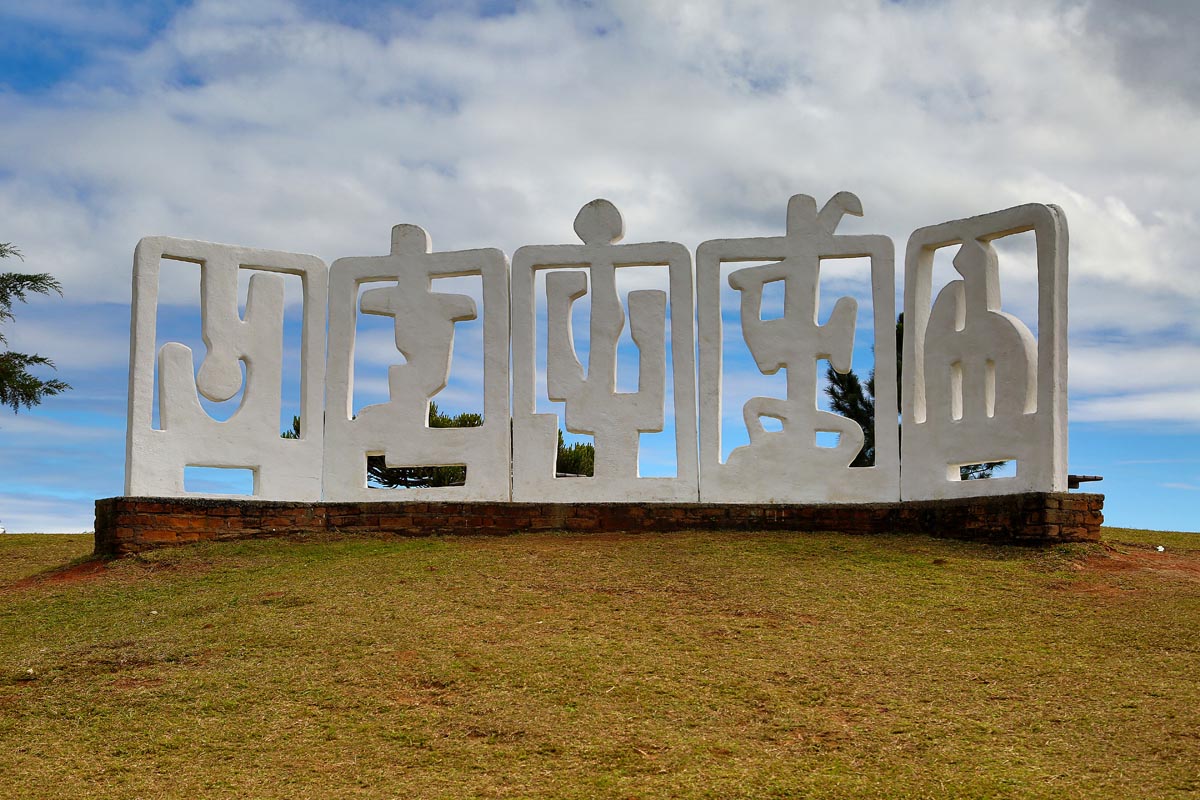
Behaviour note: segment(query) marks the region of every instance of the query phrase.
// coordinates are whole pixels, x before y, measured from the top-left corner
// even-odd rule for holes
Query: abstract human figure
[[[331,313],[326,426],[324,488],[326,500],[378,500],[383,490],[367,487],[367,456],[382,455],[388,467],[466,466],[464,485],[404,489],[403,499],[505,500],[509,498],[508,371],[508,268],[504,254],[494,249],[433,253],[427,232],[414,225],[396,225],[392,231],[391,252],[388,256],[338,259],[331,267]],[[430,428],[428,420],[430,400],[445,387],[450,373],[455,324],[478,317],[475,301],[466,295],[431,292],[432,278],[482,275],[484,308],[484,424],[474,428]],[[394,342],[405,363],[388,366],[389,401],[365,407],[355,417],[352,410],[353,359],[359,290],[364,283],[386,281],[392,285],[362,292],[361,312],[394,318]]]
[[[875,323],[877,410],[881,420],[895,414],[893,262],[892,242],[883,236],[840,236],[835,231],[844,214],[862,215],[861,205],[855,195],[841,191],[818,212],[814,198],[800,194],[789,199],[786,236],[707,241],[697,250],[701,356],[701,398],[701,500],[727,502],[835,502],[897,499],[899,479],[895,429],[886,425],[877,431],[876,466],[851,470],[849,466],[863,446],[864,433],[855,421],[817,408],[817,361],[826,358],[838,373],[850,371],[858,303],[848,296],[838,299],[826,324],[817,324],[821,259],[870,257]],[[724,465],[720,460],[722,330],[719,277],[722,262],[773,261],[730,273],[729,285],[739,292],[743,336],[759,370],[768,375],[786,369],[786,398],[753,397],[742,410],[751,443],[734,449]],[[760,319],[764,285],[784,281],[784,315],[778,319]],[[838,433],[837,445],[823,448],[817,442],[817,433]],[[771,432],[762,425],[764,416],[780,421],[782,428]]]
[[[324,370],[323,354],[326,300],[326,266],[316,257],[162,237],[147,237],[137,244],[134,268],[134,300],[126,474],[126,495],[184,496],[183,474],[187,466],[251,469],[254,475],[254,496],[265,499],[316,500],[320,498],[322,434],[320,415]],[[197,263],[201,270],[202,335],[207,349],[197,371],[190,348],[178,342],[165,343],[158,354],[159,429],[153,429],[154,359],[159,269],[162,259]],[[301,429],[299,439],[280,438],[284,289],[281,273],[301,276],[304,293],[302,364]],[[227,421],[214,420],[200,405],[199,394],[216,403],[230,400],[242,390],[240,406]],[[244,318],[238,312],[238,276],[241,269],[251,270]]]
[[[690,254],[678,243],[619,244],[625,229],[619,212],[608,200],[595,200],[581,208],[573,226],[583,244],[521,247],[514,256],[513,293],[514,432],[513,493],[516,500],[694,500],[696,496],[695,418],[691,399],[694,393]],[[588,272],[551,272],[546,276],[547,314],[546,382],[548,399],[565,404],[566,430],[595,436],[595,472],[591,478],[556,479],[554,471],[558,427],[556,414],[535,414],[533,274],[538,270],[564,266],[588,268]],[[616,288],[616,270],[624,266],[667,265],[669,273],[677,477],[638,477],[639,434],[664,430],[665,410],[667,293],[657,290],[630,291],[628,321]],[[627,321],[639,354],[638,391],[625,393],[616,392],[617,342]],[[592,281],[587,374],[575,350],[570,320],[573,303],[589,293],[588,275]]]
[[[1066,226],[1060,211],[1054,206],[1028,205],[973,218],[916,230],[909,242],[906,270],[906,320],[905,367],[903,496],[907,499],[927,499],[1024,491],[1061,491],[1066,489]],[[1021,320],[1001,310],[998,257],[991,241],[1028,230],[1036,232],[1039,302],[1037,340]],[[938,248],[957,245],[953,265],[961,277],[942,288],[930,308],[933,255]],[[1016,461],[1016,478],[961,481],[960,466],[998,460]]]

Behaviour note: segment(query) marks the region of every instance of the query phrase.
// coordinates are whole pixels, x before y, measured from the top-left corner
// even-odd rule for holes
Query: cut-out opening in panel
[[[189,465],[184,468],[184,492],[208,495],[230,495],[253,496],[256,491],[257,470],[249,468],[220,467]]]
[[[718,387],[699,387],[700,392],[717,390],[721,396],[720,441],[720,463],[725,464],[732,450],[750,444],[749,433],[743,415],[744,404],[755,397],[785,399],[787,392],[786,369],[781,369],[769,376],[760,371],[743,333],[741,309],[741,292],[730,286],[729,278],[732,273],[745,269],[777,263],[777,261],[745,262],[721,262],[719,272],[719,309],[721,317],[721,340],[722,356],[720,382]],[[772,282],[779,284],[779,291],[785,291],[784,280]]]
[[[787,282],[781,279],[764,283],[762,293],[762,301],[759,313],[759,320],[766,321],[783,318],[785,313],[786,291]]]
[[[591,288],[589,270],[565,267],[535,270],[533,278],[534,324],[534,395],[535,413],[553,413],[558,416],[561,424],[565,414],[563,404],[549,399],[546,381],[548,343],[546,278],[549,273],[568,272],[582,272],[588,285],[588,293],[571,303],[570,327],[575,353],[586,377],[589,364]]]
[[[817,286],[816,317],[819,325],[827,324],[838,301],[843,297],[851,297],[857,301],[859,310],[856,321],[856,328],[860,333],[864,330],[870,330],[869,324],[864,327],[864,311],[870,309],[872,300],[871,289],[871,261],[870,257],[838,258],[820,258]],[[869,323],[869,312],[866,316]]]
[[[836,448],[840,445],[841,433],[836,431],[825,431],[819,430],[815,432],[815,446],[822,448]]]
[[[301,275],[273,272],[282,279],[284,290],[283,352],[283,363],[280,392],[280,432],[292,431],[294,418],[300,416],[302,389],[301,381],[302,367],[304,280]],[[250,280],[256,274],[271,272],[250,266],[242,266],[238,273],[238,314],[240,319],[245,319]],[[220,410],[201,396],[201,405],[215,419],[226,420],[233,413]],[[229,408],[235,401],[231,399],[219,405]],[[243,387],[245,387],[245,369],[243,363]]]
[[[953,420],[958,421],[963,418],[964,401],[963,396],[963,366],[961,360],[950,363],[949,370],[951,416]]]
[[[639,390],[640,374],[640,351],[632,336],[632,318],[629,301],[629,293],[643,290],[662,291],[666,296],[663,321],[664,384],[663,388],[663,428],[658,431],[639,432],[638,477],[676,477],[678,473],[674,411],[674,369],[670,323],[672,310],[669,267],[665,265],[641,265],[616,268],[615,283],[626,319],[618,340],[616,370],[616,389],[618,393],[635,393]]]
[[[171,286],[169,297],[175,302],[159,304],[156,317],[152,420],[152,428],[161,430],[158,364],[158,356],[164,344],[176,341],[192,350],[193,378],[199,370],[209,350],[204,338],[201,297],[202,267],[196,262],[165,257],[160,260],[161,284]],[[281,278],[284,291],[284,310],[281,333],[282,357],[281,385],[275,388],[280,398],[280,432],[291,430],[293,418],[301,413],[301,358],[303,335],[303,279],[297,274],[273,273]],[[242,406],[248,377],[246,361],[241,359],[242,380],[238,391],[225,401],[212,401],[197,391],[200,407],[215,421],[229,421]],[[257,274],[266,274],[272,271],[243,266],[238,271],[238,320],[244,320],[251,276]]]
[[[594,473],[594,461],[595,457],[594,436],[586,434],[578,434],[570,433],[560,429],[558,449],[556,460],[556,478],[571,478],[592,477]]]
[[[953,261],[962,246],[956,244],[935,249],[933,253],[930,288],[930,310],[936,302],[939,294],[947,285],[957,281],[963,281],[963,276],[958,273],[954,266]],[[959,318],[956,323],[956,329],[961,330],[963,319]]]
[[[777,417],[766,415],[760,415],[759,420],[762,427],[765,432],[781,432],[783,429],[783,420]]]
[[[994,239],[991,243],[996,251],[1001,290],[1001,310],[1018,317],[1030,330],[1036,338],[1038,329],[1038,287],[1036,234],[1031,230]]]
[[[678,466],[675,447],[675,429],[670,405],[668,406],[666,423],[662,432],[639,432],[638,477],[678,477]]]
[[[985,362],[985,371],[984,376],[985,384],[984,389],[985,411],[987,417],[992,418],[995,416],[996,382],[996,365],[994,360],[989,358]]]
[[[392,490],[462,486],[466,484],[467,470],[466,464],[413,465],[387,466],[384,454],[380,451],[366,454],[366,486],[371,489]]]
[[[998,460],[959,464],[950,464],[947,468],[947,480],[954,481],[981,480],[992,480],[1017,477],[1018,462],[1015,460]]]
[[[445,387],[432,396],[439,413],[453,418],[467,415],[482,422],[484,410],[483,401],[485,392],[484,369],[484,332],[486,311],[483,298],[483,279],[481,275],[433,278],[430,289],[435,293],[466,296],[473,299],[476,307],[476,318],[455,323],[449,371]]]
[[[639,381],[639,349],[632,336],[632,319],[629,302],[630,291],[655,290],[664,292],[667,296],[664,319],[664,341],[666,345],[667,375],[668,385],[672,374],[670,362],[670,324],[669,267],[652,265],[648,266],[626,266],[615,269],[616,288],[625,316],[625,320],[617,342],[616,377],[616,392],[621,393],[634,393],[638,391]]]
[[[862,448],[850,466],[854,468],[874,466],[875,399],[870,390],[870,381],[874,368],[874,356],[870,353],[870,366],[851,366],[853,375],[836,373],[827,359],[818,359],[816,363],[817,379],[817,406],[821,409],[850,419],[862,429],[864,436]],[[817,431],[816,446],[834,448],[839,446],[840,438],[822,438],[823,432]],[[860,354],[856,348],[856,357]]]
[[[302,379],[304,304],[304,280],[300,275],[282,274],[285,300],[284,313],[283,367],[281,381],[280,431],[292,430],[294,419],[301,415],[303,390]],[[324,359],[323,349],[310,355],[314,358]],[[309,426],[322,424],[318,416],[309,422]],[[313,311],[319,318],[320,312]]]
[[[389,402],[390,394],[388,379],[388,367],[408,363],[395,344],[395,321],[392,316],[362,312],[362,297],[367,291],[396,286],[395,281],[372,281],[359,284],[355,303],[356,315],[353,351],[353,379],[349,388],[351,414],[357,416],[366,406]]]
[[[817,317],[820,325],[828,325],[837,304],[843,297],[856,300],[856,310],[853,321],[853,341],[850,356],[850,373],[834,373],[829,359],[818,359],[816,363],[816,403],[818,408],[850,418],[868,433],[874,427],[874,398],[869,389],[870,381],[876,367],[874,301],[871,278],[872,259],[868,257],[840,258],[821,258],[818,286]],[[863,449],[870,449],[869,435]]]

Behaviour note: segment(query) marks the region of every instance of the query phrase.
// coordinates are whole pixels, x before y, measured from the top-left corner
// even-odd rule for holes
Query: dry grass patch
[[[988,547],[915,537],[712,533],[227,543],[196,546],[114,561],[86,581],[13,583],[70,556],[57,552],[21,575],[9,569],[0,603],[0,770],[11,797],[548,797],[1188,797],[1200,791],[1200,697],[1195,686],[1200,664],[1200,546],[1169,537],[1163,554],[1142,533],[1114,531],[1107,546],[1066,546],[1045,550]]]

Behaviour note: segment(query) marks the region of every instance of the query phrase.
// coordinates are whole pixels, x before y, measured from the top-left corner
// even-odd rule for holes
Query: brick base
[[[904,503],[796,505],[686,503],[618,503],[396,502],[308,503],[195,498],[116,497],[96,501],[95,552],[99,555],[118,555],[198,541],[242,539],[306,533],[384,534],[405,536],[484,534],[501,535],[527,531],[606,532],[673,531],[677,530],[826,531],[855,534],[916,533],[939,537],[1005,543],[1044,544],[1059,542],[1098,540],[1104,495],[1079,493],[1029,493],[1013,495]]]

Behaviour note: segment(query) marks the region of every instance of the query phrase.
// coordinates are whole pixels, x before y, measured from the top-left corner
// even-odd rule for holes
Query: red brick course
[[[687,503],[583,503],[577,504],[482,502],[459,503],[417,502],[306,503],[198,498],[115,497],[96,501],[95,550],[98,555],[118,555],[197,541],[255,538],[310,533],[365,533],[410,536],[483,534],[502,535],[524,531],[615,532],[694,530],[751,530],[830,531],[854,534],[917,533],[941,537],[1003,543],[1044,544],[1066,541],[1093,541],[1099,538],[1104,495],[1081,493],[1026,493],[1013,495],[952,500],[870,504],[783,505]]]

